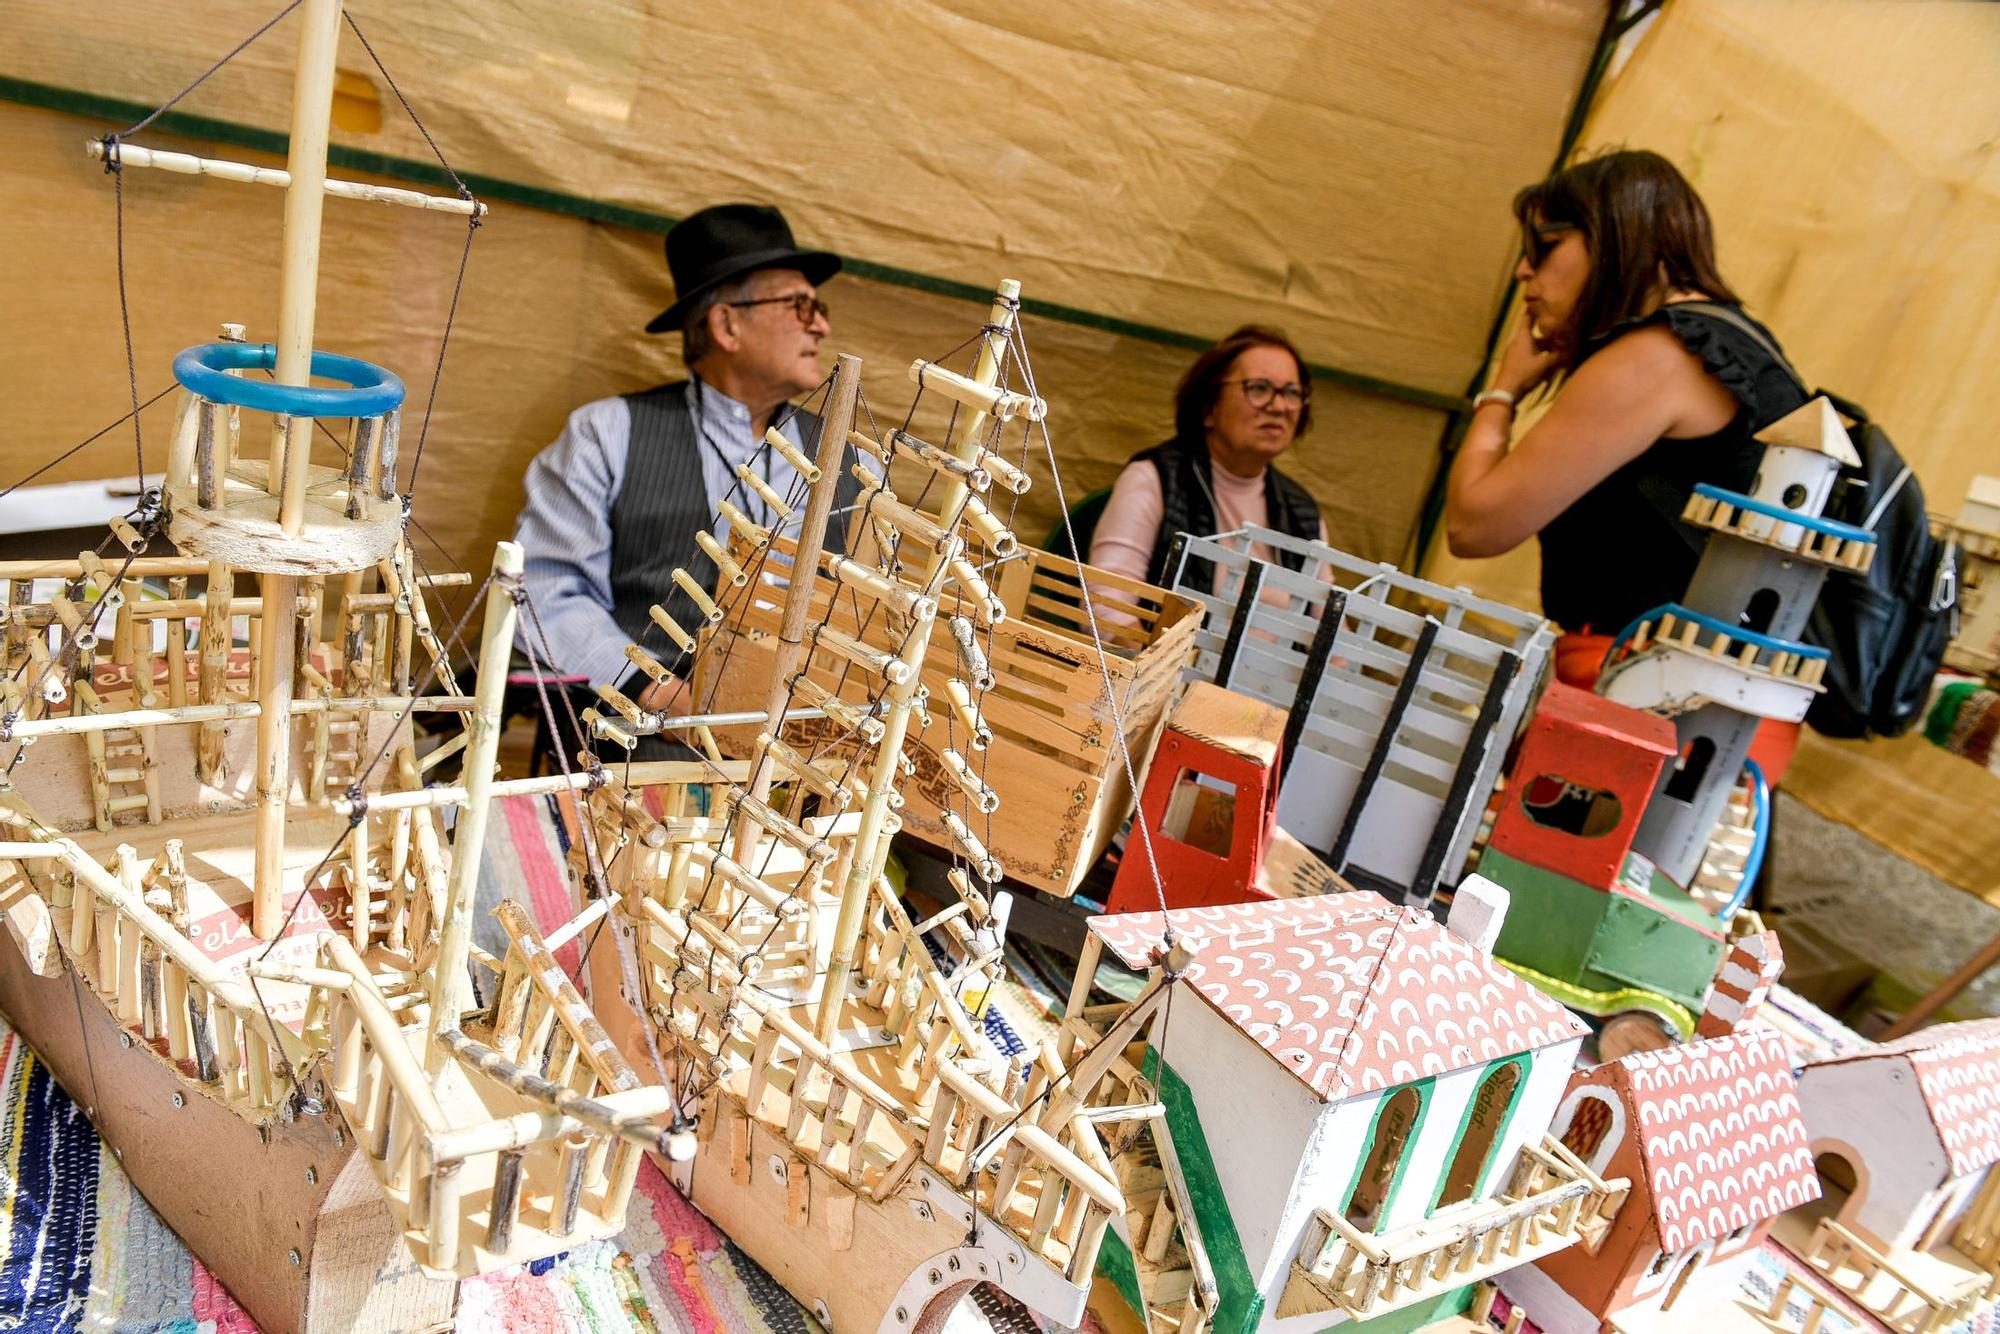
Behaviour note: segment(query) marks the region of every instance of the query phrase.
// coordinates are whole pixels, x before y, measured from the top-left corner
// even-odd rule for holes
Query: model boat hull
[[[84,1111],[152,1207],[265,1331],[421,1329],[450,1320],[456,1284],[424,1277],[406,1250],[371,1175],[334,1113],[255,1125],[200,1090],[146,1043],[129,1035],[76,973],[46,978],[30,971],[11,934],[0,930],[0,1009]]]

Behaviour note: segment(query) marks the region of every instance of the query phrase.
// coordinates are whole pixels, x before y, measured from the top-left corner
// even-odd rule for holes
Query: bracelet
[[[1489,402],[1497,402],[1506,405],[1511,411],[1517,406],[1517,396],[1508,390],[1497,388],[1488,388],[1477,395],[1473,400],[1473,407],[1475,411]]]

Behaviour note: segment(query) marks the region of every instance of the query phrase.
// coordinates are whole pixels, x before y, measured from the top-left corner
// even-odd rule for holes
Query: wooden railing
[[[1060,1139],[1046,1132],[1020,1111],[1040,1098],[1031,1080],[1018,1083],[1017,1102],[1001,1095],[948,1061],[936,1068],[939,1085],[924,1145],[924,1160],[963,1189],[978,1191],[972,1154],[958,1147],[977,1138],[988,1154],[1004,1144],[1000,1169],[990,1188],[994,1216],[1036,1254],[1062,1268],[1072,1282],[1089,1283],[1105,1228],[1114,1214],[1123,1212],[1126,1203],[1089,1118],[1079,1113],[1069,1121]],[[1032,1193],[1034,1200],[1031,1220],[1023,1227],[1007,1205]]]
[[[1509,1189],[1497,1199],[1382,1235],[1363,1233],[1338,1214],[1317,1209],[1306,1227],[1281,1311],[1292,1313],[1337,1309],[1357,1318],[1392,1312],[1583,1242],[1595,1248],[1629,1191],[1628,1181],[1600,1179],[1553,1139],[1545,1139],[1541,1146],[1526,1146]]]
[[[183,928],[186,921],[185,879],[180,841],[172,839],[150,866],[128,844],[118,847],[118,874],[107,871],[76,843],[17,808],[7,808],[0,819],[31,835],[68,877],[69,901],[63,903],[59,888],[53,909],[67,908],[68,950],[82,976],[107,1002],[118,1020],[148,1040],[165,1040],[172,1060],[191,1064],[196,1079],[255,1115],[275,1106],[290,1092],[282,1073],[286,1064],[297,1070],[310,1059],[306,1043],[285,1026],[271,1019],[249,984],[227,975],[189,940]],[[309,990],[305,1020],[311,1025],[324,998]]]
[[[2000,1278],[1989,1274],[1965,1274],[1962,1280],[1945,1285],[1921,1279],[1882,1253],[1831,1216],[1822,1220],[1808,1244],[1805,1258],[1814,1268],[1870,1313],[1903,1334],[1927,1334],[1950,1327],[1969,1317],[1984,1301],[2000,1293]]]
[[[1620,649],[1629,656],[1659,645],[1729,661],[1732,665],[1778,679],[1816,686],[1822,679],[1828,659],[1772,649],[1668,612],[1641,622]]]
[[[527,1109],[515,1114],[454,1123],[416,1060],[414,1040],[376,984],[376,977],[346,939],[328,933],[321,938],[329,973],[338,974],[333,1009],[333,1094],[391,1202],[430,1267],[462,1275],[499,1264],[548,1254],[567,1245],[587,1217],[593,1235],[608,1235],[621,1227],[644,1152],[669,1150],[659,1120],[674,1109],[670,1089],[649,1084],[591,1098],[542,1076],[453,1028],[438,1035],[473,1085],[505,1090]]]

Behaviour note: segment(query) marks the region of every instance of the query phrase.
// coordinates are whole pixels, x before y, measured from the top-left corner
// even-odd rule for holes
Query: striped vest
[[[613,620],[636,642],[647,642],[651,606],[658,603],[690,633],[701,621],[691,599],[671,579],[676,566],[685,567],[698,585],[713,594],[718,570],[694,542],[695,533],[712,527],[715,511],[706,494],[699,451],[704,447],[687,397],[687,382],[681,380],[625,396],[631,415],[631,431],[622,485],[609,513],[612,538],[609,575]],[[860,483],[843,469],[826,535],[827,549],[845,551],[845,509],[854,503]],[[798,414],[807,454],[813,453],[819,419],[808,412]],[[678,652],[670,650],[663,659],[671,665]],[[659,642],[659,631],[651,630],[651,642]]]

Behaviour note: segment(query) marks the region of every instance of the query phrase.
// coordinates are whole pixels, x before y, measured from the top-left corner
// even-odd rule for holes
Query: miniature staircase
[[[146,822],[155,823],[160,819],[160,808],[157,763],[148,729],[126,727],[107,730],[104,734],[104,778],[107,795],[106,807],[113,821],[121,814],[132,811],[144,811]]]
[[[330,793],[337,797],[345,794],[363,772],[363,751],[366,735],[365,714],[360,710],[345,710],[329,707],[315,716],[308,753],[308,765],[305,782],[308,799],[316,802],[326,799]]]

